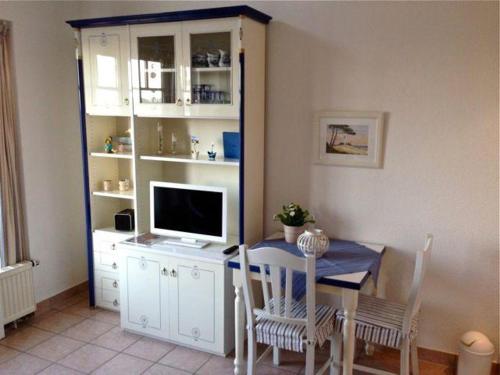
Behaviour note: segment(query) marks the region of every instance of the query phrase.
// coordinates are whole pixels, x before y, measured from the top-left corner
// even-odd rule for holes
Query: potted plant
[[[306,223],[314,223],[315,221],[313,217],[307,209],[302,209],[299,204],[291,203],[282,207],[282,211],[274,216],[273,219],[276,221],[280,220],[283,225],[285,237],[286,242],[291,243],[295,243],[299,235],[304,232],[304,227]]]

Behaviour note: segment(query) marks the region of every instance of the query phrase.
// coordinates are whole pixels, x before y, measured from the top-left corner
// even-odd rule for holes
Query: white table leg
[[[344,349],[343,358],[343,375],[352,375],[353,371],[353,367],[355,343],[355,320],[354,322],[358,301],[358,290],[342,289],[342,301],[345,319],[343,331],[343,345]]]
[[[243,296],[243,291],[241,285],[235,285],[235,349],[234,372],[235,375],[239,375],[244,374],[244,332],[245,316]]]

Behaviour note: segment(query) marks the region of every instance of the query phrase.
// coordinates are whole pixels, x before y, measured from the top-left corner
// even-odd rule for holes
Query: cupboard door
[[[202,117],[235,118],[239,117],[239,44],[239,36],[240,24],[239,19],[217,20],[182,22],[183,44],[183,63],[185,67],[185,83],[184,88],[185,116]]]
[[[159,336],[164,336],[168,331],[163,314],[166,314],[166,306],[163,304],[166,300],[166,284],[164,273],[162,269],[167,267],[162,265],[159,259],[154,257],[129,254],[122,259],[126,268],[121,275],[121,283],[122,299],[122,313],[125,317],[122,321],[126,327],[134,330]]]
[[[129,116],[131,111],[129,103],[128,67],[129,55],[129,34],[128,27],[118,27],[94,28],[81,30],[84,71],[84,77],[86,112],[91,115]]]
[[[219,321],[224,318],[223,309],[221,271],[217,265],[193,262],[188,260],[170,258],[170,265],[171,269],[169,278],[170,324],[171,339],[204,349],[217,351],[220,344],[222,327]]]
[[[181,42],[181,27],[179,22],[169,24],[145,25],[131,26],[131,47],[132,83],[134,98],[134,110],[136,115],[148,117],[178,117],[183,115],[183,100],[181,96],[181,57],[182,53]]]

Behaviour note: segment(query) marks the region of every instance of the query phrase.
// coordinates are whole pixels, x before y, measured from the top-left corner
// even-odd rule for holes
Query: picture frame
[[[383,136],[384,116],[383,112],[367,111],[323,111],[315,114],[313,142],[314,162],[317,164],[356,167],[377,168],[382,168]]]

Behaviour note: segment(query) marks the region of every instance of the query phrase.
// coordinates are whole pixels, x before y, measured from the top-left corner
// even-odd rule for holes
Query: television
[[[150,181],[150,229],[151,233],[169,237],[165,243],[201,248],[211,242],[227,243],[227,189],[223,187],[204,186],[164,182]]]

